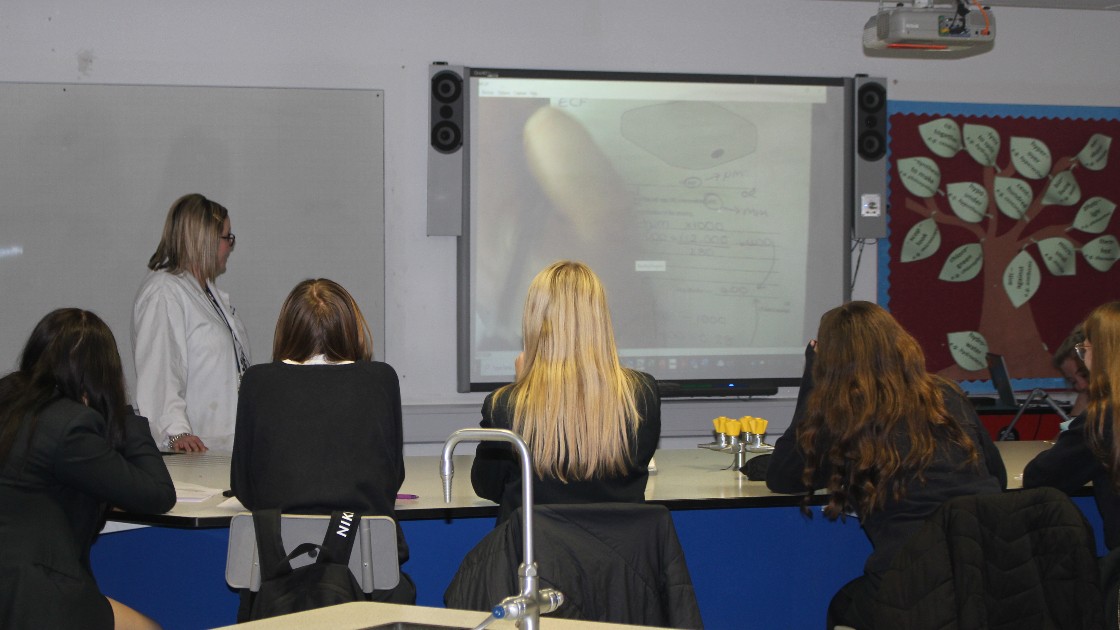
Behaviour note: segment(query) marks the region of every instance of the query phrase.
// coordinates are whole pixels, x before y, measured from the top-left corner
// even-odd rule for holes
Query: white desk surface
[[[674,509],[799,505],[800,497],[771,493],[762,481],[751,481],[737,470],[729,469],[733,455],[696,448],[658,451],[654,459],[656,470],[650,474],[645,495],[648,501],[665,504]],[[444,503],[439,472],[439,458],[435,456],[405,456],[406,477],[400,493],[418,495],[418,499],[398,499],[396,507],[398,520],[497,515],[495,504],[474,494],[470,481],[470,471],[473,453],[454,456],[454,473],[451,503]],[[183,527],[225,527],[233,515],[243,510],[241,505],[218,494],[197,502],[181,501],[166,515],[149,515],[118,513],[111,515],[112,520]],[[230,457],[221,455],[184,453],[165,457],[170,474],[181,491],[191,484],[221,491],[229,488]],[[1037,454],[1052,444],[1044,441],[997,442],[1007,468],[1009,489],[1022,488],[1022,469]]]
[[[226,630],[250,630],[268,628],[274,630],[302,630],[316,628],[347,630],[359,630],[379,627],[383,624],[402,622],[417,624],[429,624],[434,627],[452,630],[456,627],[473,628],[488,616],[482,612],[367,602],[358,602],[339,605],[231,626]],[[542,614],[540,627],[544,630],[636,630],[651,627],[554,618]],[[516,627],[512,621],[500,620],[486,626],[495,630],[508,630]]]

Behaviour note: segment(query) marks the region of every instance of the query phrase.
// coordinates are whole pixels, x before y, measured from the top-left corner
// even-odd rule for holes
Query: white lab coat
[[[136,401],[140,415],[146,416],[156,444],[166,449],[170,437],[187,432],[197,435],[212,452],[227,453],[232,451],[237,402],[239,375],[235,343],[240,344],[246,359],[251,362],[246,331],[231,305],[227,294],[207,283],[222,308],[236,339],[194,277],[188,273],[174,274],[163,271],[151,271],[142,283],[134,304],[132,323],[132,337],[136,371]]]

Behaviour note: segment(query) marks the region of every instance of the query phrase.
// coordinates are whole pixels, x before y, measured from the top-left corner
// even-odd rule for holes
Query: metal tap
[[[555,589],[540,589],[536,563],[534,559],[533,524],[533,483],[534,475],[529,448],[522,438],[512,431],[500,429],[466,428],[454,431],[445,442],[441,456],[440,475],[443,482],[445,502],[450,503],[454,469],[452,455],[456,444],[465,441],[499,441],[511,443],[520,456],[522,475],[522,506],[523,560],[518,569],[521,594],[503,599],[492,611],[491,617],[483,625],[494,619],[504,618],[515,621],[518,627],[527,630],[539,630],[539,614],[555,611],[563,602],[563,595]]]

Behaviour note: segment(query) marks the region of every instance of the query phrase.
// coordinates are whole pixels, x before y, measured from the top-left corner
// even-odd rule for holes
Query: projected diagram
[[[622,114],[620,130],[623,137],[671,166],[693,170],[714,168],[754,153],[757,148],[757,128],[748,120],[712,103],[702,102],[671,102],[631,109]]]
[[[521,310],[529,280],[540,269],[558,259],[582,260],[599,274],[607,288],[618,342],[631,357],[710,357],[714,368],[777,348],[780,353],[803,347],[810,187],[810,106],[752,102],[664,101],[552,97],[548,99],[496,99],[478,114],[475,146],[479,166],[473,192],[478,208],[472,229],[474,265],[482,279],[472,287],[472,334],[483,356],[480,369],[490,377],[510,376],[520,339]]]
[[[808,139],[798,143],[798,113],[763,104],[680,101],[649,104],[620,101],[594,101],[577,108],[552,108],[578,120],[607,159],[628,195],[627,215],[632,230],[635,280],[655,296],[648,332],[666,346],[736,349],[800,343],[803,297],[795,287],[803,286],[804,268],[808,182],[789,181],[808,162]]]

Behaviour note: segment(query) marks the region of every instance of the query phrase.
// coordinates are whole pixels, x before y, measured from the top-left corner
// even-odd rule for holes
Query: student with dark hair
[[[807,348],[805,371],[792,424],[777,442],[767,472],[767,485],[772,491],[793,494],[825,489],[829,498],[823,512],[831,521],[851,513],[857,516],[874,549],[865,566],[865,575],[847,584],[833,599],[828,611],[831,623],[871,628],[871,601],[882,575],[901,546],[944,501],[957,496],[1001,492],[1006,486],[1006,473],[1002,460],[967,399],[953,383],[926,372],[924,354],[917,341],[886,311],[873,303],[855,301],[831,310],[822,316],[816,341]],[[808,494],[803,508],[808,514]]]
[[[342,286],[328,279],[304,280],[293,289],[282,306],[275,331],[272,362],[251,367],[244,375],[239,398],[231,470],[231,488],[243,505],[251,510],[276,508],[285,513],[328,514],[338,509],[395,518],[395,500],[405,476],[401,401],[398,376],[390,365],[372,360],[372,341],[367,323],[354,299]],[[374,600],[410,604],[415,602],[415,586],[402,571],[400,585],[392,591],[373,593]],[[408,548],[398,524],[398,560],[403,564],[408,558]]]
[[[1078,355],[1075,349],[1085,341],[1085,334],[1083,325],[1079,324],[1071,332],[1058,348],[1052,358],[1052,364],[1063,376],[1072,390],[1077,394],[1069,413],[1072,416],[1082,415],[1088,407],[1088,394],[1089,372],[1085,364]]]
[[[104,523],[108,508],[114,506],[135,512],[164,513],[175,504],[175,488],[143,418],[133,415],[126,404],[124,378],[115,339],[103,321],[91,312],[71,308],[52,311],[38,323],[24,347],[18,370],[0,379],[0,542],[0,628],[152,628],[156,623],[132,609],[101,594],[90,569],[90,547]]]

